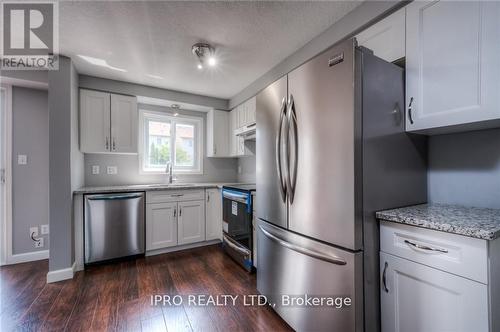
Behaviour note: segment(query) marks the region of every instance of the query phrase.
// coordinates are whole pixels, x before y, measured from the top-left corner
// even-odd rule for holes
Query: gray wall
[[[429,201],[435,203],[443,203],[492,208],[500,208],[500,129],[488,130],[433,136],[429,140],[429,166],[428,179]]]
[[[85,186],[92,186],[120,185],[131,184],[141,184],[162,183],[167,180],[166,175],[162,174],[149,175],[139,174],[139,159],[138,155],[87,154],[86,154],[85,155]],[[233,182],[237,180],[237,160],[228,158],[210,158],[204,157],[203,164],[204,171],[202,175],[174,175],[178,182]],[[191,116],[195,116],[203,118],[203,137],[206,138],[206,114],[201,112],[181,111],[180,113]],[[171,113],[168,108],[157,106],[139,104],[139,109],[143,109]],[[106,175],[106,166],[118,166],[118,174],[114,175]],[[100,166],[100,175],[91,175],[91,168],[94,164]],[[205,143],[203,149],[205,156],[206,154]]]
[[[34,243],[29,236],[29,227],[38,226],[49,223],[49,202],[48,198],[49,186],[49,134],[48,111],[48,100],[47,91],[16,87],[12,87],[12,112],[13,116],[12,123],[12,177],[13,184],[12,193],[13,197],[12,218],[12,238],[13,254],[17,254],[49,249],[48,236],[44,236],[45,240],[43,248],[34,248]],[[17,165],[17,154],[27,155],[28,165]]]
[[[242,157],[238,159],[238,179],[237,177],[238,182],[249,183],[256,183],[256,159],[255,155],[252,156]]]
[[[50,224],[50,250],[49,271],[70,268],[74,262],[73,201],[72,189],[80,185],[82,180],[77,175],[73,175],[73,171],[78,172],[77,164],[80,158],[74,150],[76,145],[74,139],[76,137],[73,131],[75,127],[74,123],[77,110],[75,102],[76,90],[76,72],[70,59],[61,55],[59,59],[59,70],[49,72],[48,76],[49,132],[49,146],[50,168],[49,174]]]
[[[162,99],[191,104],[207,106],[218,109],[227,110],[228,108],[228,100],[199,95],[183,92],[170,90],[148,86],[120,81],[94,77],[84,75],[80,75],[79,80],[79,84],[81,88],[86,88],[91,89],[131,95]]]
[[[410,1],[366,1],[355,9],[305,45],[294,53],[278,64],[239,93],[229,100],[229,108],[231,109],[255,95],[261,90],[276,80],[328,48],[340,41],[354,35],[365,28],[403,6]]]

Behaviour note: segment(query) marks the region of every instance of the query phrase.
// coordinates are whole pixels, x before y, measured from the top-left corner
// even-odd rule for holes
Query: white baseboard
[[[12,256],[7,258],[7,260],[6,264],[8,265],[22,263],[40,260],[48,259],[49,257],[49,250],[44,250],[40,251],[37,251],[19,254],[12,255]]]
[[[145,256],[152,256],[162,254],[189,249],[216,244],[221,243],[221,239],[216,239],[214,240],[213,240],[201,242],[190,244],[183,245],[172,247],[148,251],[145,254]]]
[[[74,262],[72,266],[73,267],[52,271],[48,272],[47,275],[47,283],[51,283],[69,279],[72,279],[74,275],[76,268],[76,262]]]

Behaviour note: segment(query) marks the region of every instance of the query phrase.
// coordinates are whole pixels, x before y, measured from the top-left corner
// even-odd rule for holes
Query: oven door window
[[[225,224],[224,229],[225,233],[240,244],[244,246],[249,249],[251,249],[251,215],[247,211],[247,204],[225,198],[223,200],[223,219]]]

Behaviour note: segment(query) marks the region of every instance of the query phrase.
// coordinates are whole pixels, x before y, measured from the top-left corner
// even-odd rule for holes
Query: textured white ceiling
[[[105,2],[79,1],[75,2],[60,2],[59,12],[60,20],[60,52],[74,60],[79,73],[222,98],[230,98],[356,7],[361,1],[299,2],[208,1],[202,2],[179,1],[135,2]],[[219,64],[216,68],[201,71],[196,68],[197,62],[191,52],[191,45],[204,40],[215,46]],[[121,68],[127,72],[121,72],[89,64],[76,55],[82,55],[105,59],[110,66]],[[148,76],[158,76],[163,79]]]

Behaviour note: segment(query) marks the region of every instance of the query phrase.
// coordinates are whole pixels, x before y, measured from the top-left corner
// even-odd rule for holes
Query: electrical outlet
[[[49,225],[47,224],[43,225],[41,225],[41,234],[44,235],[50,234],[49,233]]]
[[[238,174],[241,174],[242,172],[242,167],[240,166],[238,166],[237,170]]]
[[[42,237],[43,238],[39,238],[37,242],[36,240],[34,243],[34,247],[36,248],[40,248],[44,247],[44,238]]]
[[[18,165],[27,165],[27,155],[20,155],[22,154],[18,155]]]
[[[100,166],[96,165],[93,165],[92,168],[92,174],[95,175],[96,175],[100,173]]]
[[[39,233],[38,230],[38,226],[34,226],[36,227],[30,227],[29,230],[29,234],[30,238],[34,237],[35,238],[37,237]]]
[[[107,166],[107,174],[110,175],[116,175],[118,173],[118,169],[117,166]]]

